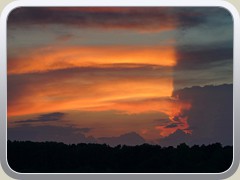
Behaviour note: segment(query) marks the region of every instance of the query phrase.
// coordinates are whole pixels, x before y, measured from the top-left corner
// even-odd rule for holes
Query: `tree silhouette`
[[[145,144],[134,146],[119,145],[114,147],[111,147],[105,144],[75,144],[67,145],[62,143],[50,142],[32,142],[28,141],[24,142],[13,141],[8,141],[7,153],[8,163],[13,170],[23,173],[218,173],[226,170],[231,166],[233,155],[233,146],[227,146],[223,147],[220,143],[199,146],[197,145],[190,147],[184,143],[179,145],[175,148],[171,146],[167,147],[162,147],[158,145],[153,145]]]

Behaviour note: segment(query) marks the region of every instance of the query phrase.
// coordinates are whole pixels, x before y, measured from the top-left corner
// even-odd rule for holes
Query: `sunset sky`
[[[217,8],[171,8],[167,7],[141,8],[103,8],[96,7],[90,8],[75,8],[19,8],[10,13],[8,20],[8,60],[7,64],[8,76],[8,138],[14,140],[27,140],[40,141],[53,140],[67,143],[86,142],[100,142],[101,137],[108,138],[121,137],[126,134],[137,136],[147,142],[173,144],[183,140],[190,143],[209,143],[217,141],[226,144],[232,144],[232,94],[233,72],[233,24],[231,15],[225,9]]]

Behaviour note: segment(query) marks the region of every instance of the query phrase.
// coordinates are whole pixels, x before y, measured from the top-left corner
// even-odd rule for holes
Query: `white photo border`
[[[148,178],[148,180],[152,180],[162,178],[171,180],[174,179],[185,179],[183,180],[192,179],[201,180],[206,178],[209,179],[225,179],[233,175],[239,166],[240,154],[240,142],[235,140],[240,137],[240,126],[240,50],[240,21],[239,14],[235,7],[228,2],[221,0],[202,0],[198,1],[186,0],[173,0],[169,1],[163,0],[88,0],[84,1],[78,0],[43,0],[39,1],[31,0],[17,0],[19,1],[14,1],[7,5],[2,12],[0,20],[0,88],[1,91],[0,96],[0,158],[2,167],[6,174],[12,178],[29,180],[34,179],[64,179],[68,178],[69,180],[82,178],[87,180],[102,179],[106,180],[113,179],[119,180],[123,178],[140,180]],[[215,7],[224,8],[230,12],[233,18],[234,34],[234,39],[233,41],[234,45],[233,66],[234,64],[233,73],[233,153],[233,161],[231,167],[227,170],[221,173],[18,173],[10,168],[7,161],[7,18],[11,11],[19,7],[77,7],[75,6],[84,7],[165,7],[163,6],[172,7]]]

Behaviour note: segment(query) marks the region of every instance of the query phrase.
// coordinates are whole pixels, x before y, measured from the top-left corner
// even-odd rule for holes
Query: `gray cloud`
[[[183,115],[188,117],[188,121],[189,127],[192,131],[192,134],[187,134],[180,130],[178,130],[174,133],[167,137],[159,140],[159,143],[164,146],[175,145],[185,142],[191,145],[196,144],[208,144],[212,143],[219,142],[225,145],[233,145],[233,85],[226,85],[214,86],[209,86],[201,87],[197,86],[190,88],[186,88],[175,92],[173,96],[178,96],[180,100],[184,100],[192,102],[192,107],[190,110],[183,112]]]
[[[181,69],[181,70],[192,69],[190,70],[201,69],[209,68],[212,66],[217,65],[213,63],[215,62],[228,61],[233,61],[233,43],[231,40],[231,43],[227,42],[225,42],[221,44],[218,43],[209,45],[196,46],[192,45],[186,46],[182,46],[177,48],[177,56],[178,60],[177,61],[177,65],[175,68],[176,70]]]
[[[210,44],[181,46],[177,47],[177,64],[174,68],[173,74],[174,78],[174,85],[175,89],[181,89],[185,87],[198,86],[203,86],[207,85],[212,84],[218,85],[226,83],[232,83],[233,77],[233,40],[228,41],[220,42],[213,42]],[[218,37],[213,35],[214,37],[216,38]]]
[[[119,136],[113,137],[107,137],[95,138],[91,136],[86,137],[88,136],[84,135],[92,130],[92,128],[75,128],[71,126],[64,127],[58,126],[32,126],[28,124],[26,124],[16,127],[8,128],[7,132],[8,134],[8,140],[27,141],[42,142],[49,141],[62,142],[67,144],[90,143],[94,143],[107,144],[111,146],[115,146],[120,144],[123,145],[130,145],[130,146],[143,144],[145,141],[141,136],[134,132],[127,133]]]
[[[27,141],[25,140],[40,142],[49,141],[62,142],[67,144],[78,143],[87,143],[96,142],[96,140],[92,137],[86,137],[84,134],[91,131],[91,128],[76,128],[69,126],[65,127],[57,126],[32,126],[28,124],[27,125],[23,125],[15,127],[9,128],[8,128],[7,132],[9,141],[10,140]]]
[[[28,123],[43,122],[58,121],[63,119],[63,117],[67,114],[59,112],[53,112],[55,113],[43,114],[39,116],[35,119],[30,119],[17,121],[13,122],[17,124],[24,123]]]
[[[32,25],[53,24],[57,24],[70,25],[77,26],[83,28],[87,27],[88,28],[123,29],[146,31],[157,31],[172,28],[175,26],[182,27],[189,27],[197,25],[201,23],[205,22],[208,17],[207,15],[218,15],[226,11],[223,9],[219,10],[219,8],[180,8],[158,7],[151,8],[147,7],[141,8],[131,8],[126,8],[59,8],[19,8],[13,11],[10,15],[8,21],[9,25]]]

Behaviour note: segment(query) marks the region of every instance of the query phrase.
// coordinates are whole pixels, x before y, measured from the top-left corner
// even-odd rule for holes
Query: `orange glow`
[[[171,97],[174,90],[174,84],[170,69],[166,75],[159,76],[160,71],[154,71],[158,67],[170,68],[176,65],[176,59],[174,47],[135,47],[119,46],[115,47],[99,46],[93,47],[53,47],[38,49],[15,58],[11,58],[8,62],[8,75],[20,75],[30,73],[41,73],[40,77],[47,72],[51,71],[68,69],[61,78],[53,76],[44,77],[38,81],[30,81],[31,83],[25,84],[24,91],[12,102],[8,101],[8,117],[64,111],[69,111],[73,110],[92,113],[106,111],[114,111],[120,114],[131,115],[145,113],[162,113],[166,115],[172,123],[177,123],[173,118],[177,116],[182,124],[179,126],[171,128],[166,128],[163,126],[154,126],[161,136],[167,136],[179,128],[184,130],[188,128],[187,117],[180,117],[182,111],[192,108],[190,104]],[[152,66],[147,70],[152,73],[150,77],[136,74],[130,70],[135,68]],[[104,68],[104,71],[85,71],[80,75],[77,74],[78,70],[71,74],[73,68],[85,68],[90,67],[98,69]],[[143,136],[152,137],[154,133],[149,133],[152,129],[145,129],[141,126],[139,130]],[[115,74],[114,68],[119,68],[121,74]],[[128,68],[128,74],[127,74],[120,68]]]
[[[168,118],[173,121],[173,117],[179,114],[183,109],[187,109],[191,107],[190,106],[189,104],[162,98],[164,99],[155,99],[151,100],[151,99],[136,101],[118,102],[114,102],[110,103],[105,106],[91,107],[86,108],[85,110],[94,111],[112,110],[116,110],[122,112],[122,113],[133,114],[137,114],[149,112],[161,112],[166,114],[170,117]]]
[[[18,57],[12,57],[8,62],[8,74],[17,74],[39,72],[43,72],[62,69],[77,67],[116,67],[119,65],[125,67],[132,67],[148,65],[163,66],[172,66],[176,65],[176,59],[175,50],[171,47],[137,47],[117,46],[115,47],[97,46],[95,47],[52,47],[40,49],[33,50],[32,52],[23,54]]]
[[[155,126],[161,136],[166,136],[172,133],[179,128],[184,129],[188,128],[187,119],[179,117],[182,111],[190,109],[191,107],[190,103],[181,101],[170,97],[173,90],[173,83],[171,78],[153,79],[142,79],[141,81],[122,79],[121,78],[114,82],[110,80],[106,80],[94,78],[96,82],[91,85],[90,82],[88,86],[84,87],[80,84],[75,84],[73,80],[73,84],[68,84],[68,79],[61,79],[61,88],[54,86],[54,82],[50,87],[47,82],[45,86],[41,84],[30,85],[27,91],[28,93],[23,96],[20,100],[8,105],[8,117],[32,114],[38,114],[59,111],[75,110],[89,112],[113,111],[117,111],[118,113],[131,115],[145,113],[158,112],[166,114],[173,123],[175,124],[174,117],[178,116],[183,126],[168,129],[163,126]],[[149,136],[147,131],[142,131],[142,136]],[[79,77],[78,81],[82,81],[81,77]],[[91,82],[91,78],[88,79]]]
[[[46,85],[40,84],[29,85],[27,92],[20,100],[8,105],[8,116],[14,116],[28,114],[39,113],[63,110],[69,110],[73,109],[77,110],[86,111],[112,110],[121,111],[128,113],[138,113],[150,111],[160,111],[168,112],[164,108],[160,109],[161,103],[166,101],[165,100],[157,101],[151,99],[158,97],[158,98],[171,96],[173,89],[172,78],[152,79],[143,79],[138,81],[124,78],[121,78],[116,81],[104,79],[97,80],[96,76],[91,85],[91,79],[88,79],[89,83],[87,86],[81,83],[78,84],[73,81],[69,84],[68,79],[61,79],[61,88],[54,86],[54,82],[50,87],[47,82]],[[79,77],[77,81],[81,82],[81,77]],[[144,100],[149,99],[151,100]]]
[[[188,130],[189,126],[187,122],[188,117],[187,119],[187,117],[181,118],[180,116],[179,120],[180,118],[180,123],[182,124],[175,127],[169,128],[164,127],[166,126],[156,126],[155,129],[158,130],[159,130],[159,135],[163,137],[169,136],[169,135],[174,133],[177,129],[181,129],[182,130],[186,133],[190,134],[193,132],[190,130]],[[178,123],[177,121],[176,123]]]
[[[14,127],[29,124],[35,126],[49,125],[64,126],[74,126],[82,128],[86,127],[90,129],[89,134],[94,137],[109,136],[114,136],[135,131],[147,140],[154,140],[168,136],[179,129],[189,133],[188,117],[183,117],[183,112],[191,109],[191,103],[172,97],[175,89],[174,83],[174,76],[180,72],[173,73],[179,54],[176,49],[175,33],[172,34],[169,30],[174,31],[180,26],[188,26],[188,22],[182,24],[180,17],[190,16],[181,11],[174,13],[166,7],[153,8],[115,7],[73,7],[69,8],[51,7],[43,10],[48,17],[40,21],[40,17],[24,19],[25,15],[33,11],[17,10],[15,15],[21,22],[9,19],[10,28],[8,41],[9,45],[7,66],[8,84],[8,100],[7,105],[8,127]],[[64,117],[55,121],[34,120],[46,113],[62,112]],[[14,22],[22,28],[29,27],[30,36],[23,40],[20,35],[25,32],[14,25]],[[43,29],[44,38],[40,40],[38,36]],[[58,18],[59,13],[67,14]],[[35,18],[39,26],[35,26]],[[156,41],[150,41],[156,37]],[[65,32],[64,28],[69,28]],[[170,32],[166,34],[162,31]]]

